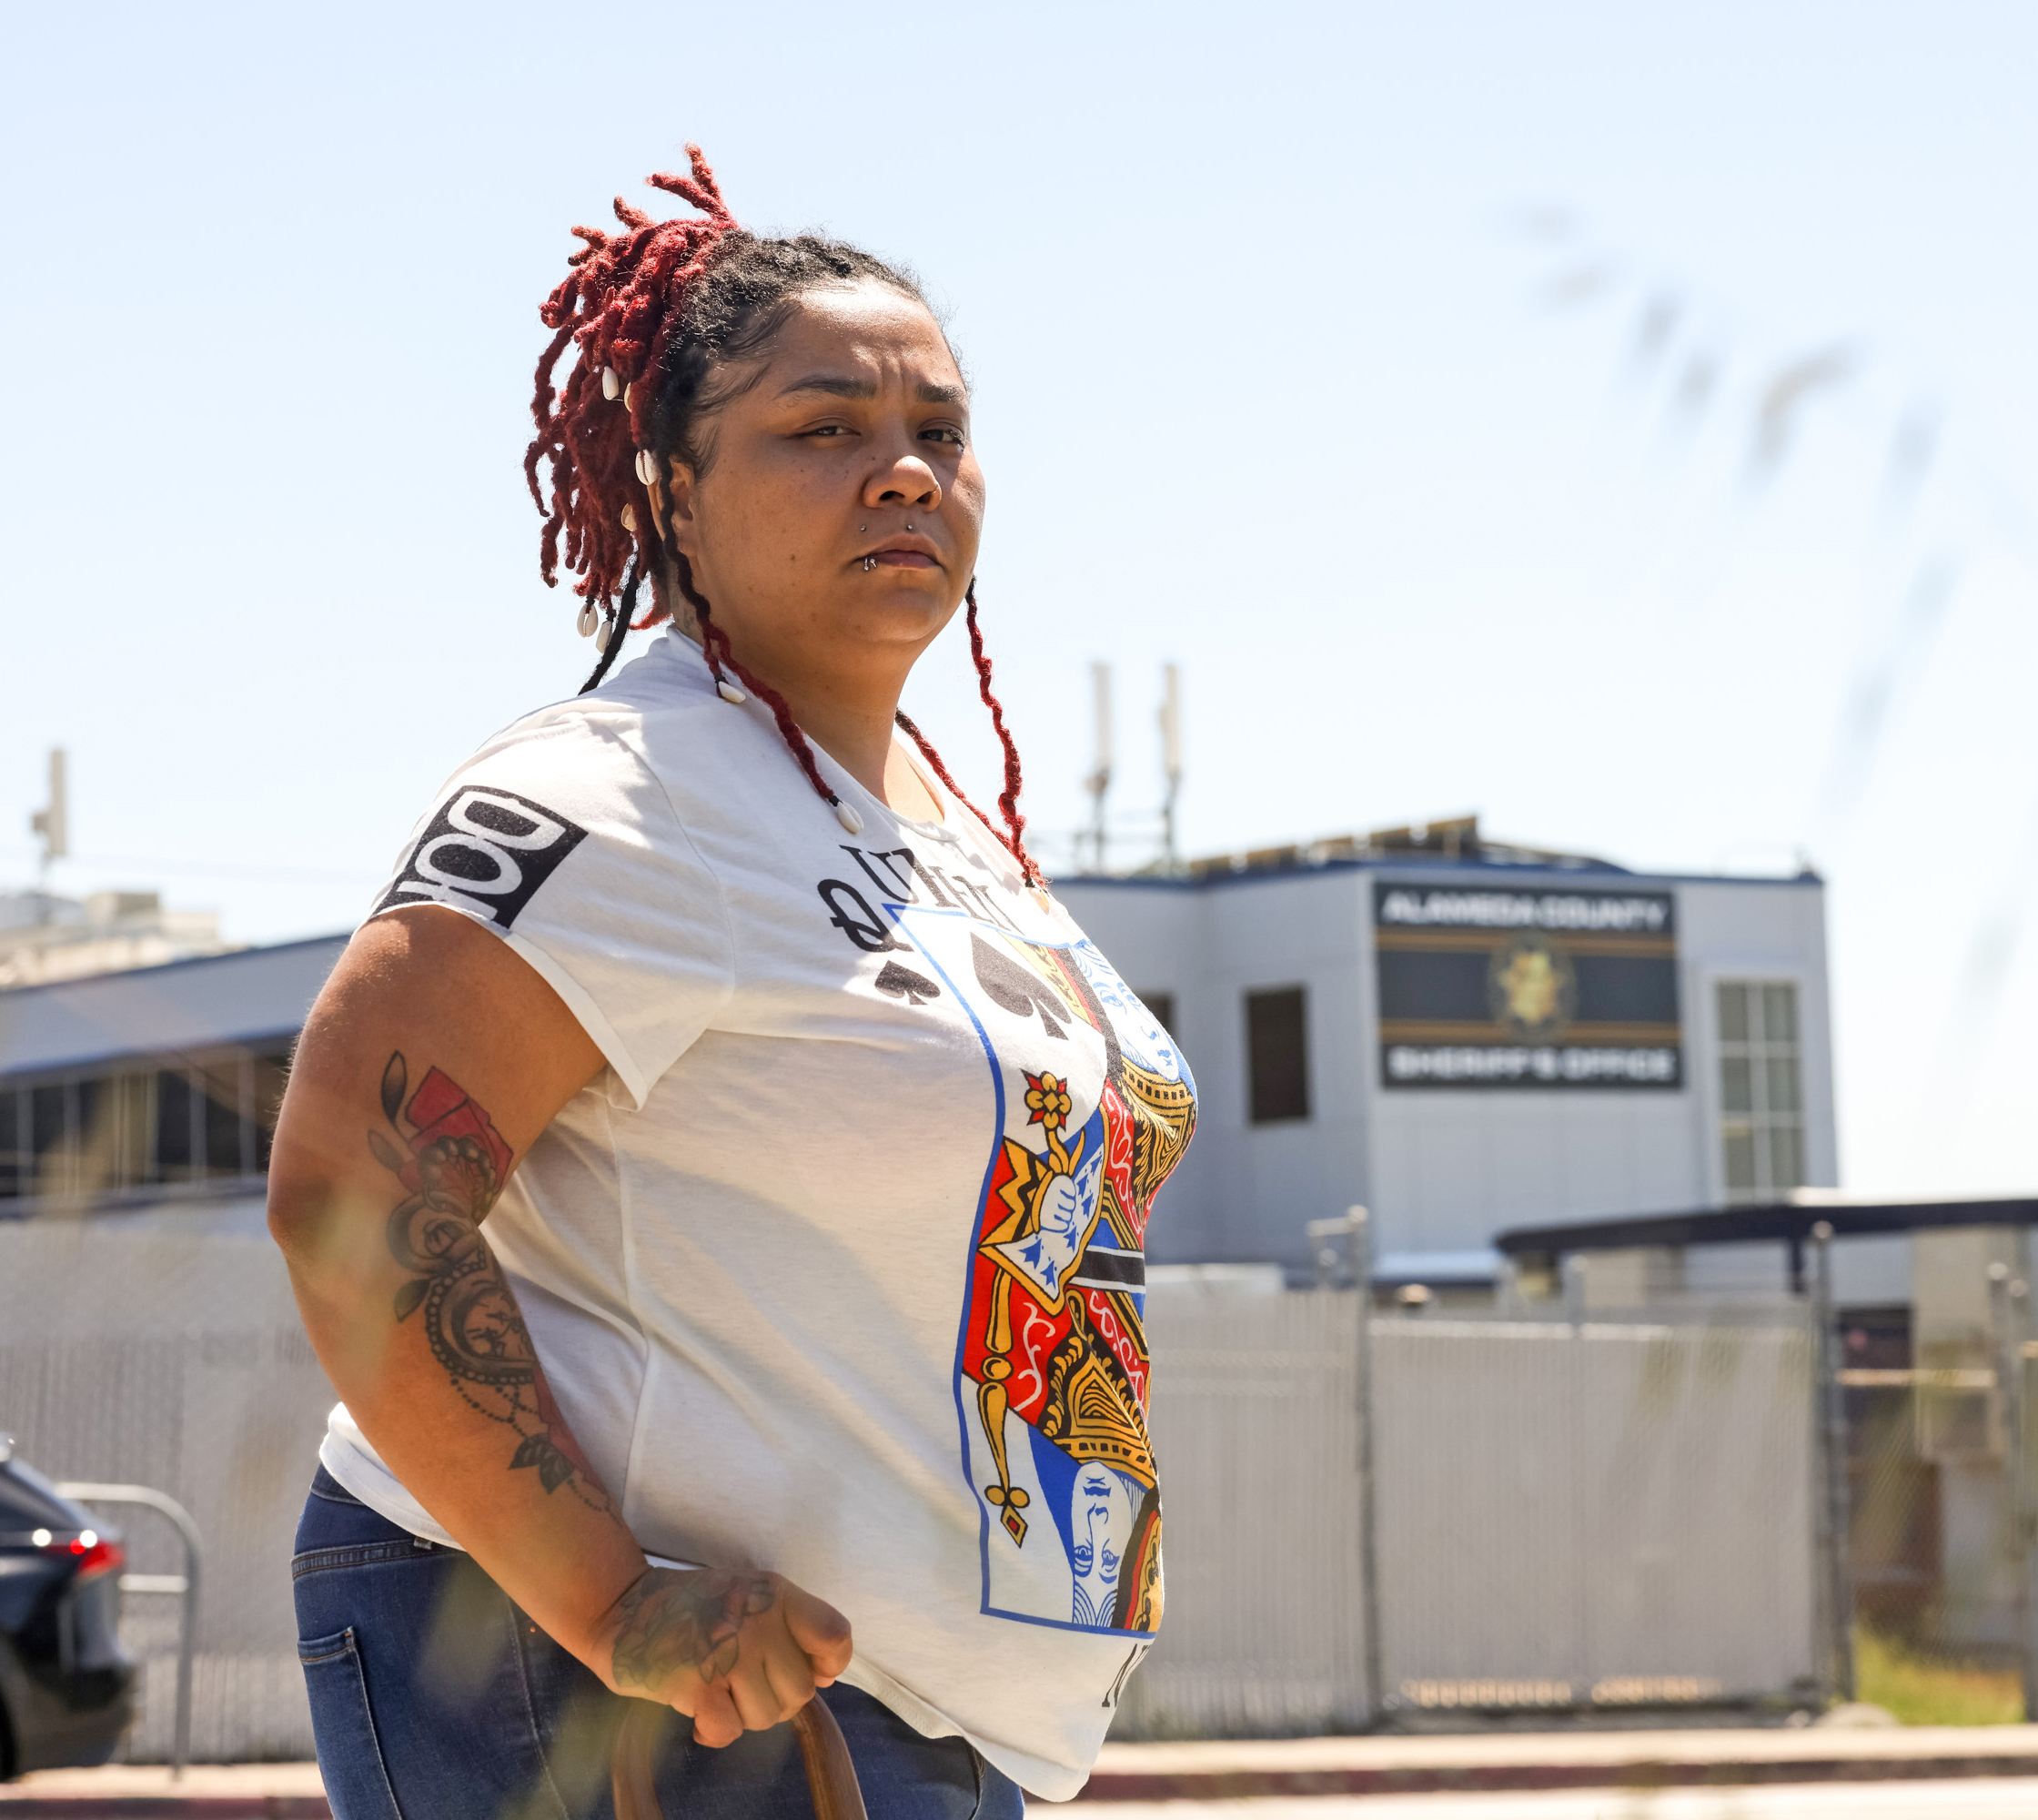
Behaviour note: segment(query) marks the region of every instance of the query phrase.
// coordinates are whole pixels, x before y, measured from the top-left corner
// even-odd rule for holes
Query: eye
[[[946,442],[958,449],[963,448],[965,440],[963,431],[954,426],[935,426],[921,432],[924,438]]]
[[[842,437],[851,433],[848,426],[841,424],[827,424],[813,428],[805,433],[810,436],[822,437]]]

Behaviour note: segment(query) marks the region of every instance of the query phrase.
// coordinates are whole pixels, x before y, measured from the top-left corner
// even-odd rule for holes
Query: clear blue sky
[[[833,5],[6,7],[0,318],[13,358],[0,487],[9,551],[0,677],[0,883],[34,875],[25,829],[48,744],[72,751],[76,859],[57,885],[156,885],[259,940],[345,925],[443,774],[494,726],[576,684],[588,652],[535,575],[536,525],[518,474],[541,298],[581,222],[700,138],[751,225],[828,228],[916,265],[943,302],[973,379],[993,510],[980,590],[1051,862],[1083,814],[1091,661],[1117,666],[1125,814],[1155,800],[1149,716],[1164,660],[1183,664],[1187,703],[1186,845],[1207,852],[1478,809],[1500,834],[1678,870],[1784,867],[1804,847],[1831,878],[1846,1180],[1858,1188],[2038,1184],[2038,937],[2023,911],[2038,881],[2038,477],[2035,14],[2013,6],[1731,4],[1697,9],[1605,5],[1050,5],[858,11]],[[953,639],[933,652],[910,700],[967,778],[990,780],[990,743]],[[1843,347],[1850,377],[1806,395],[1772,473],[1750,460],[1764,391],[1793,360]],[[1890,479],[1905,418],[1937,423],[1928,464]],[[1649,297],[1679,299],[1659,358],[1636,351]],[[1719,375],[1700,410],[1678,407],[1680,386],[1708,366]]]

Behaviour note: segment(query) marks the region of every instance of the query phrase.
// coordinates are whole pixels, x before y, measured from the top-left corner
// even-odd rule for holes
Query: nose
[[[940,483],[929,463],[915,452],[902,452],[888,462],[881,462],[866,480],[862,501],[867,508],[902,508],[932,513],[938,509],[943,497]]]

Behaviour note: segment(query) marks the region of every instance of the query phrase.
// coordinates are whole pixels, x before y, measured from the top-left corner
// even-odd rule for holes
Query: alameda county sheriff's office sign
[[[1383,1087],[1680,1088],[1682,1076],[1673,897],[1666,892],[1439,887],[1376,883],[1374,906]]]

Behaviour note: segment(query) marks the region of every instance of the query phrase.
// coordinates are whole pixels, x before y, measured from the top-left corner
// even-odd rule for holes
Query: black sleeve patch
[[[411,852],[399,877],[377,907],[378,912],[408,903],[439,902],[480,915],[507,930],[533,895],[586,834],[586,831],[560,814],[514,793],[491,787],[465,786],[440,807]]]

